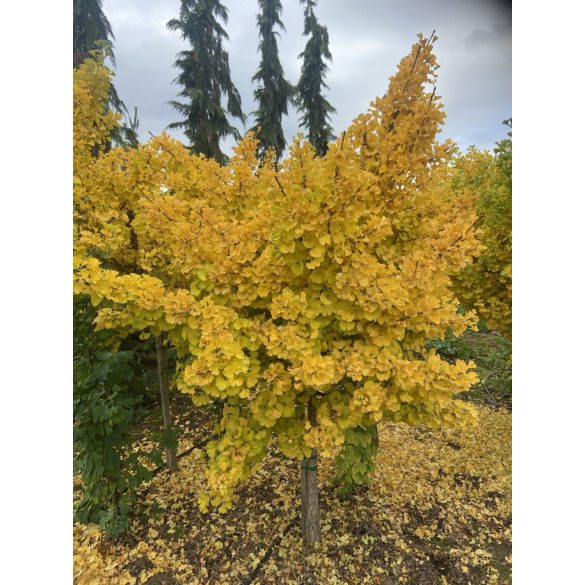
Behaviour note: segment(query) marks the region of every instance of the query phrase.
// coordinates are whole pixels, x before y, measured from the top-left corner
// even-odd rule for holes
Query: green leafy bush
[[[109,536],[116,538],[126,529],[136,487],[152,475],[145,465],[149,461],[161,465],[162,459],[158,449],[148,451],[131,449],[132,428],[145,415],[144,400],[144,388],[147,382],[136,349],[116,351],[114,341],[109,333],[93,331],[92,323],[95,313],[86,298],[75,298],[74,305],[74,470],[81,478],[82,494],[76,505],[74,519],[83,523],[93,522],[99,524]]]
[[[485,325],[477,332],[468,331],[462,337],[456,337],[450,332],[442,339],[436,339],[428,342],[426,346],[435,348],[443,359],[454,363],[458,359],[467,361],[474,360],[479,380],[469,391],[461,394],[460,398],[477,403],[486,404],[490,406],[512,408],[512,344],[506,337],[493,332],[485,332]]]
[[[335,459],[335,474],[333,480],[336,485],[336,493],[342,497],[348,497],[355,493],[359,487],[369,486],[371,482],[371,475],[375,468],[375,458],[378,447],[378,435],[377,424],[369,426],[360,426],[348,429],[345,435],[345,442],[341,450]]]

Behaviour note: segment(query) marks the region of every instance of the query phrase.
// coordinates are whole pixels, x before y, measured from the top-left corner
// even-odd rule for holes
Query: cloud
[[[511,26],[507,23],[492,23],[491,28],[490,29],[480,28],[476,28],[465,37],[465,47],[470,51],[474,51],[480,48],[501,43],[507,43],[511,38]]]
[[[441,66],[437,91],[443,97],[447,118],[442,136],[453,138],[464,148],[471,144],[485,149],[506,135],[501,122],[511,114],[511,16],[509,3],[489,0],[321,0],[316,8],[319,19],[328,27],[333,60],[327,80],[330,87],[327,97],[337,111],[332,123],[338,135],[360,113],[367,109],[372,99],[383,93],[401,58],[409,52],[418,32],[428,35],[434,29],[439,37],[435,50]],[[177,52],[186,47],[177,33],[166,30],[166,22],[179,14],[180,0],[105,0],[103,6],[116,34],[116,87],[129,109],[138,106],[141,139],[148,140],[148,132],[159,133],[171,122],[179,119],[167,102],[176,97],[179,87],[171,84],[177,73],[173,66]],[[252,77],[258,65],[256,15],[258,3],[253,0],[222,0],[231,13],[226,29],[230,37],[228,48],[233,81],[241,93],[244,112],[251,114],[254,110]],[[280,57],[287,77],[294,83],[298,80],[301,64],[297,57],[304,47],[302,8],[297,0],[283,0],[283,19],[286,29],[279,42]],[[297,114],[294,107],[282,122],[288,141],[299,131]],[[173,131],[173,135],[182,139],[181,131]],[[253,116],[249,115],[248,127],[253,124]]]

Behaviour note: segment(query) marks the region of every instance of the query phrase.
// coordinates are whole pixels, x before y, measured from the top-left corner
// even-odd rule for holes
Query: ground
[[[346,501],[335,496],[330,480],[333,471],[329,461],[319,462],[322,542],[311,549],[302,544],[299,521],[299,464],[282,457],[275,449],[263,463],[258,473],[241,486],[239,502],[225,514],[199,512],[196,498],[205,481],[203,451],[197,448],[179,459],[180,471],[172,476],[164,469],[140,490],[130,530],[115,543],[105,538],[95,526],[74,525],[74,571],[76,584],[221,585],[332,585],[339,584],[418,585],[511,584],[511,414],[507,398],[500,399],[506,384],[489,387],[489,374],[493,382],[502,378],[506,341],[496,336],[475,333],[464,341],[465,347],[437,348],[458,355],[471,347],[483,381],[470,394],[479,411],[478,425],[462,431],[438,430],[386,423],[380,427],[380,446],[372,485]],[[185,431],[178,450],[183,453],[209,435],[211,426],[190,408],[177,415]]]
[[[351,584],[372,583],[388,585],[403,583],[422,584],[509,583],[511,546],[511,491],[510,441],[511,419],[509,411],[481,407],[478,427],[464,431],[433,431],[401,425],[382,424],[376,474],[371,487],[349,500],[338,500],[328,482],[332,470],[327,461],[321,465],[322,543],[310,551],[303,546],[299,526],[298,466],[274,453],[264,463],[258,474],[242,486],[240,502],[227,514],[200,514],[195,498],[204,481],[204,463],[200,449],[180,459],[180,471],[172,477],[165,470],[141,491],[130,531],[116,543],[108,542],[94,526],[75,526],[75,583],[82,584],[146,583],[150,585],[191,584]]]

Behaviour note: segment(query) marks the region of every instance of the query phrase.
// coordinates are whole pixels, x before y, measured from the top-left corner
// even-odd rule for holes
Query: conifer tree
[[[136,107],[134,107],[134,115],[112,133],[115,145],[126,149],[131,148],[138,148],[139,144],[139,137],[138,133],[139,121]]]
[[[260,143],[260,152],[263,153],[271,147],[275,150],[277,158],[281,157],[286,144],[282,127],[282,116],[288,114],[288,103],[293,100],[294,88],[285,78],[283,69],[279,59],[277,41],[278,32],[274,29],[278,27],[284,30],[284,26],[281,20],[282,5],[280,0],[259,0],[259,6],[260,10],[257,16],[257,24],[260,35],[259,51],[261,55],[261,61],[258,69],[252,79],[253,82],[258,82],[259,86],[255,89],[254,96],[259,108],[255,111],[255,125],[254,130]]]
[[[332,57],[329,48],[329,38],[327,28],[319,23],[314,13],[317,0],[300,0],[305,5],[304,14],[305,19],[303,35],[309,37],[304,50],[298,57],[303,59],[301,75],[297,88],[298,95],[297,102],[298,111],[302,113],[300,123],[308,132],[308,139],[315,149],[318,155],[322,157],[326,154],[329,142],[334,139],[333,129],[329,123],[330,116],[336,111],[323,95],[322,91],[329,88],[324,80],[328,67],[325,60],[331,61]]]
[[[73,66],[78,67],[89,55],[91,51],[97,49],[100,42],[106,41],[111,45],[115,39],[111,25],[102,8],[102,0],[74,0],[73,5]],[[115,66],[115,58],[112,52],[109,56]]]
[[[179,94],[188,102],[171,101],[171,105],[183,116],[183,120],[170,124],[169,128],[180,128],[184,130],[192,152],[204,154],[222,163],[226,162],[227,158],[220,148],[220,140],[229,135],[239,140],[240,134],[237,129],[230,124],[227,114],[244,122],[245,118],[241,108],[241,97],[231,79],[228,55],[222,43],[229,38],[221,23],[226,24],[229,12],[219,0],[182,0],[179,18],[170,20],[167,25],[170,30],[180,32],[183,39],[189,42],[191,48],[178,54],[175,66],[180,72],[175,82],[183,87]],[[227,98],[226,111],[222,105],[222,98]]]
[[[78,68],[90,55],[91,51],[98,50],[105,50],[115,68],[116,63],[113,48],[115,37],[111,24],[104,12],[102,6],[103,0],[74,0],[73,5],[73,67]],[[128,143],[128,138],[132,136],[133,129],[127,108],[119,96],[113,82],[109,87],[107,106],[122,115],[125,120],[124,124],[114,129],[112,133],[112,141],[116,144],[121,146],[128,145],[135,146],[137,142],[137,135],[135,141]]]

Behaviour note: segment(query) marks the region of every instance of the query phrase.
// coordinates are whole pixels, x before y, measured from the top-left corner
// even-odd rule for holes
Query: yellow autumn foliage
[[[480,241],[482,245],[481,255],[470,265],[463,269],[454,279],[456,295],[466,308],[473,308],[491,329],[499,331],[508,338],[512,338],[512,140],[508,138],[499,142],[494,153],[472,149],[456,161],[456,173],[454,177],[453,188],[461,195],[470,196],[475,202],[479,217],[478,225]]]
[[[444,115],[433,87],[438,66],[430,42],[420,36],[391,79],[388,90],[331,145],[326,156],[318,159],[309,143],[298,136],[283,163],[256,159],[257,141],[250,133],[237,145],[227,167],[193,154],[165,133],[132,150],[113,149],[91,157],[92,144],[103,144],[110,128],[96,99],[90,99],[92,83],[101,89],[110,75],[99,59],[86,62],[75,74],[75,148],[84,151],[75,157],[75,293],[88,295],[99,310],[96,327],[147,335],[165,333],[178,354],[176,385],[199,405],[218,398],[224,404],[216,440],[208,446],[208,494],[201,494],[200,506],[230,507],[237,483],[250,476],[264,456],[272,436],[288,458],[303,458],[314,448],[328,458],[342,445],[346,429],[384,419],[431,426],[464,424],[474,417],[471,407],[452,398],[477,380],[472,363],[448,363],[426,348],[426,341],[475,326],[475,313],[458,313],[458,303],[451,289],[451,276],[465,268],[479,253],[475,210],[452,186],[454,144],[436,140]],[[317,412],[317,426],[309,424],[306,407],[311,400]],[[87,124],[103,133],[88,135]]]

